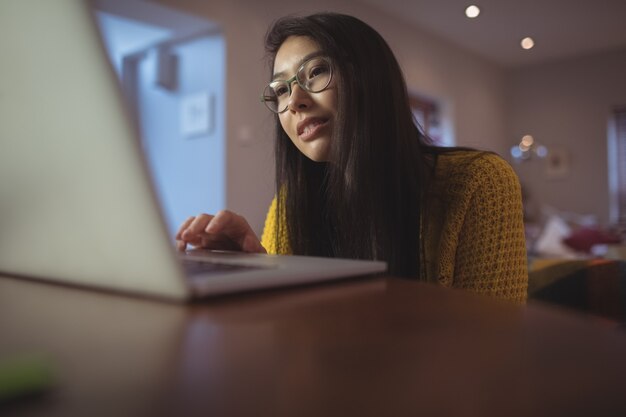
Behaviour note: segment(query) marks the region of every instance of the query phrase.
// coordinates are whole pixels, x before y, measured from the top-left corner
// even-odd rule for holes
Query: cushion
[[[563,239],[563,243],[568,246],[568,247],[580,252],[591,253],[591,249],[594,245],[601,244],[616,244],[621,242],[620,236],[611,232],[602,230],[595,228],[583,227],[571,232],[569,236]]]

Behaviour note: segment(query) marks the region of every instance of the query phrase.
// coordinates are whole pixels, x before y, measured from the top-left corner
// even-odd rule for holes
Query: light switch
[[[201,92],[188,95],[182,98],[180,106],[180,128],[182,136],[186,138],[209,133],[212,128],[212,112],[210,95],[206,92]]]

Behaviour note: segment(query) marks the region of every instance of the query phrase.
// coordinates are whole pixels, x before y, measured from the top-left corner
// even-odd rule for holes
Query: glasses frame
[[[273,80],[264,87],[260,100],[272,113],[279,114],[283,114],[289,107],[288,103],[283,110],[274,110],[266,103],[272,100],[268,100],[265,91],[272,83],[279,82],[283,82],[287,84],[289,97],[291,97],[293,90],[292,85],[295,80],[301,88],[309,93],[320,93],[327,89],[332,80],[333,74],[333,65],[331,59],[325,56],[315,56],[308,59],[301,64],[295,74],[290,78],[286,80]],[[305,67],[310,61],[321,58],[328,63],[329,73],[328,81],[324,87],[316,91],[308,89],[304,84],[303,86],[298,76]]]

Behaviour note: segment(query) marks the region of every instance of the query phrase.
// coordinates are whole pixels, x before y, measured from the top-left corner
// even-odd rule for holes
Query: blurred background
[[[460,145],[495,151],[509,161],[518,174],[523,187],[529,246],[534,251],[548,228],[559,236],[558,243],[578,229],[620,233],[626,213],[626,32],[623,21],[626,16],[626,3],[622,0],[477,0],[478,15],[469,0],[320,0],[316,1],[198,0],[100,0],[94,3],[105,43],[139,121],[143,141],[172,232],[188,215],[228,208],[245,216],[260,235],[273,191],[273,117],[258,100],[270,71],[264,58],[263,39],[269,25],[281,15],[331,11],[352,14],[374,27],[389,43],[404,70],[416,119],[427,133],[442,145]],[[552,248],[541,241],[543,250],[567,251],[564,247]]]

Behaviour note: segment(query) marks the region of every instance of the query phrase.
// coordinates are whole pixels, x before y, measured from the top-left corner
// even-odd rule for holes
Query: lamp
[[[157,49],[157,63],[156,84],[165,89],[171,91],[177,90],[178,85],[178,56],[171,51],[169,47],[165,46],[162,46]]]

